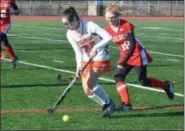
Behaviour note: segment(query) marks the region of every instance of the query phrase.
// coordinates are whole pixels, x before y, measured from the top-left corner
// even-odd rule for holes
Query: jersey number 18
[[[125,41],[121,46],[122,46],[123,51],[125,51],[129,49],[130,49],[130,42],[129,41]]]

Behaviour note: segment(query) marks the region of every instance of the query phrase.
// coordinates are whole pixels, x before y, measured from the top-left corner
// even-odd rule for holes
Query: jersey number
[[[122,46],[123,51],[125,51],[129,49],[130,49],[130,42],[129,41],[125,41],[121,46]]]

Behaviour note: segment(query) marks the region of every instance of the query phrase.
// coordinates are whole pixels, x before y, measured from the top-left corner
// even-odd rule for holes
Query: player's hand
[[[15,15],[19,15],[20,14],[20,10],[15,10]]]
[[[117,65],[117,68],[122,68],[127,65],[127,62],[123,60],[122,62]]]
[[[97,52],[98,51],[93,51],[93,49],[90,53],[90,58],[94,58],[96,56]]]
[[[76,72],[76,77],[79,78],[82,74],[82,68],[81,68],[77,71]]]
[[[125,60],[124,60],[117,65],[119,65],[123,67],[127,65],[127,61]]]
[[[79,72],[76,72],[76,78],[79,78],[80,76]]]
[[[123,68],[123,66],[119,64],[117,65],[117,69],[119,69]]]

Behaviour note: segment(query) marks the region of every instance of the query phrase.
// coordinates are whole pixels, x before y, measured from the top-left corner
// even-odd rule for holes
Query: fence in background
[[[95,16],[100,15],[98,11],[97,10],[97,1],[81,1],[61,0],[17,0],[16,2],[22,12],[21,11],[21,15],[45,16],[59,16],[63,10],[70,6],[71,6],[75,7],[78,13],[83,16],[90,16],[94,15]],[[121,9],[123,16],[184,16],[184,2],[183,0],[173,1],[160,1],[162,0],[154,1],[137,1],[133,0],[127,1],[121,1],[117,0],[116,2],[118,3]],[[114,1],[103,1],[103,8],[104,8],[110,3]]]

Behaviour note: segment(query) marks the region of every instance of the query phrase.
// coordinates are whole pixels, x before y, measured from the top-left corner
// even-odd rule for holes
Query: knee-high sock
[[[107,104],[111,101],[110,100],[102,86],[101,86],[97,84],[93,89],[93,95],[89,96],[88,97],[97,103],[102,106],[105,104]]]
[[[128,104],[130,103],[130,99],[128,90],[125,83],[122,81],[118,82],[117,81],[116,86],[117,90],[120,96],[123,103]]]
[[[16,57],[10,44],[5,44],[5,49],[12,60],[14,60]]]
[[[150,87],[154,87],[159,88],[168,89],[168,83],[164,82],[154,78],[149,78],[150,83]]]

